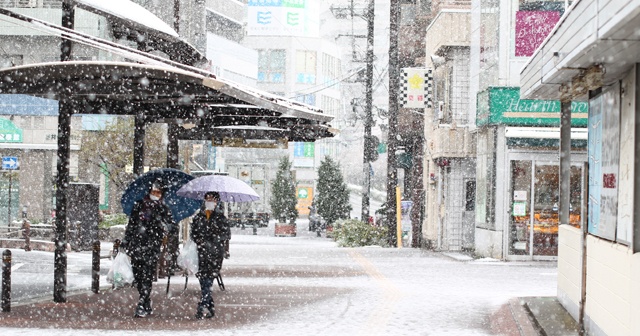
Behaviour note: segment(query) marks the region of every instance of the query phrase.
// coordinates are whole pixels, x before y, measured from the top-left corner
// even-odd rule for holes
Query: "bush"
[[[99,228],[104,229],[112,227],[110,226],[121,225],[127,225],[128,221],[128,218],[126,214],[122,213],[118,214],[105,215],[103,219],[99,224]]]
[[[350,219],[336,221],[333,226],[334,235],[334,239],[340,247],[348,247],[369,246],[374,245],[386,247],[388,245],[386,240],[388,229],[382,226],[375,226],[358,220]]]

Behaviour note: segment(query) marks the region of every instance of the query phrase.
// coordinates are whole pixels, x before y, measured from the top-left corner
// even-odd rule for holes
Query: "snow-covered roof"
[[[82,8],[104,16],[117,17],[127,21],[153,29],[175,37],[179,36],[177,32],[159,18],[143,7],[129,0],[110,0],[106,1],[102,0],[75,0],[76,4]]]

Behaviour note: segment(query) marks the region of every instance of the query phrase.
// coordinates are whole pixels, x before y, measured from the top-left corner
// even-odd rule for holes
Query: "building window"
[[[296,83],[315,84],[316,80],[316,70],[317,66],[316,53],[315,51],[310,51],[298,50],[296,53]]]
[[[322,75],[321,82],[331,82],[336,81],[340,77],[341,71],[340,59],[337,58],[323,52],[322,57]]]
[[[275,50],[258,50],[258,82],[271,83],[285,83],[286,61],[286,51],[282,49],[277,49]]]
[[[302,94],[304,95],[299,95],[295,97],[295,100],[302,103],[314,106],[316,105],[316,98],[315,94]]]

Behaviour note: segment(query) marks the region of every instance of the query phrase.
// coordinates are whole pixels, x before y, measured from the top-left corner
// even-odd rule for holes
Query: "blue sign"
[[[14,170],[19,168],[19,164],[18,159],[17,157],[2,157],[2,169],[5,170]]]

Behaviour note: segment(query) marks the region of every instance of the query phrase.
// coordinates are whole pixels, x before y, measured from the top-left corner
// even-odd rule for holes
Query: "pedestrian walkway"
[[[278,311],[343,294],[348,290],[332,288],[318,288],[312,291],[307,288],[293,288],[276,284],[256,286],[226,284],[226,291],[221,291],[215,282],[213,292],[217,314],[213,319],[196,320],[194,317],[200,296],[200,288],[196,278],[190,277],[185,291],[185,277],[172,277],[169,294],[166,293],[167,279],[161,279],[155,283],[151,294],[153,315],[143,318],[134,318],[133,314],[138,298],[137,290],[131,287],[119,289],[104,288],[97,294],[90,292],[68,293],[67,303],[54,303],[50,297],[12,306],[10,313],[0,313],[0,326],[9,328],[80,329],[123,330],[174,330],[179,331],[209,329],[230,329],[255,322],[274,314]],[[295,291],[295,296],[284,296],[280,294]]]

